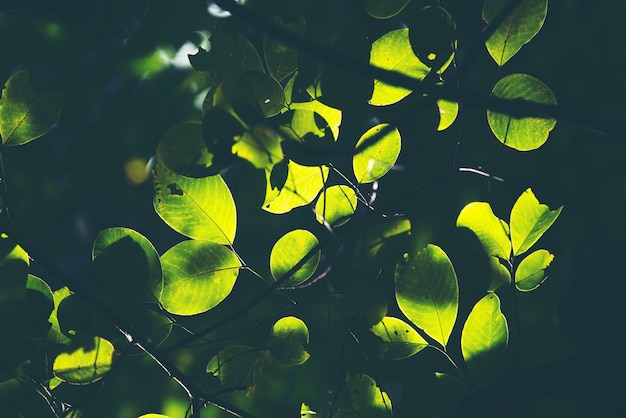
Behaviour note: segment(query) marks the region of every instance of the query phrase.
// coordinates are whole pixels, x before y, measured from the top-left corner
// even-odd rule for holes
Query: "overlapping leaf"
[[[488,255],[495,256],[505,260],[509,260],[511,253],[511,242],[509,238],[509,228],[505,221],[496,217],[489,203],[483,202],[472,202],[465,206],[460,213],[457,219],[457,227],[464,227],[470,229],[477,237],[483,246]]]
[[[379,349],[380,359],[398,360],[410,357],[427,347],[428,343],[411,326],[400,319],[392,317],[385,317],[378,324],[374,325],[371,329],[374,334],[382,339],[383,343]]]
[[[288,212],[297,207],[306,205],[313,201],[322,188],[327,178],[329,169],[325,166],[320,166],[310,167],[299,165],[293,161],[289,161],[287,178],[277,197],[270,202],[265,204],[263,208],[269,212],[279,214]]]
[[[272,275],[275,280],[283,280],[284,276],[300,263],[305,257],[319,245],[318,239],[309,231],[301,229],[297,229],[289,232],[284,235],[277,241],[272,249],[270,256],[270,270]],[[309,279],[316,270],[320,260],[321,253],[318,249],[284,282],[284,286],[295,286]]]
[[[273,326],[272,333],[269,342],[269,350],[272,357],[281,363],[288,365],[299,365],[305,363],[310,356],[305,347],[309,342],[309,332],[307,326],[301,319],[292,316],[280,318]]]
[[[80,344],[71,348],[66,352],[60,354],[54,359],[53,369],[54,375],[64,381],[70,384],[80,385],[92,383],[101,379],[111,369],[113,361],[114,349],[113,345],[105,339],[100,337],[93,337],[81,340]]]
[[[546,231],[556,220],[563,208],[562,206],[552,211],[547,205],[540,203],[530,188],[527,188],[520,196],[514,205],[511,212],[511,235],[513,250],[513,254],[517,256],[527,251],[531,246],[535,244]]]
[[[550,265],[554,258],[553,254],[546,250],[540,249],[530,254],[521,261],[515,272],[515,284],[517,289],[521,291],[530,291],[535,289],[546,280],[545,269]]]

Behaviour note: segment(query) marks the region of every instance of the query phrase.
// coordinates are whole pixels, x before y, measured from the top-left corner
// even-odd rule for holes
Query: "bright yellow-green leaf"
[[[488,255],[498,257],[505,260],[509,260],[511,253],[511,243],[508,236],[509,230],[508,226],[505,221],[500,219],[495,216],[489,203],[483,202],[472,202],[465,206],[460,213],[457,219],[457,227],[464,227],[470,229],[477,237],[483,246]]]
[[[256,168],[265,168],[269,169],[279,162],[283,159],[283,152],[280,144],[281,138],[276,132],[264,126],[254,126],[239,137],[235,137],[235,143],[232,147],[232,153],[250,162]]]
[[[345,224],[354,213],[356,209],[357,203],[356,193],[351,187],[344,185],[334,185],[323,190],[318,199],[315,207],[316,219],[319,223],[326,223],[331,226],[335,227]]]
[[[139,418],[170,418],[166,415],[159,414],[153,413],[148,413],[150,414],[145,414],[138,417]]]
[[[154,200],[154,206],[157,213],[168,225],[178,232],[191,238],[216,242],[222,244],[233,244],[236,228],[236,210],[234,200],[228,187],[222,178],[218,175],[197,179],[193,179],[178,175],[166,168],[162,164],[158,164],[153,174],[156,193]]]
[[[353,409],[357,414],[354,416],[373,418],[389,418],[392,414],[392,405],[389,396],[377,386],[375,380],[365,374],[357,374],[355,377],[348,373],[346,376],[346,387],[350,395],[351,404]]]
[[[0,100],[0,134],[3,145],[12,146],[21,145],[38,138],[48,132],[60,117],[63,100],[62,94],[58,92],[53,92],[37,97],[32,89],[27,72],[21,71],[12,75],[5,84]]]
[[[428,342],[417,333],[411,326],[400,319],[393,317],[384,317],[379,323],[371,327],[372,332],[377,336],[382,339],[383,343],[379,349],[380,358],[390,360],[398,360],[410,357],[428,346]]]
[[[292,365],[299,365],[304,363],[311,355],[303,348],[309,341],[309,332],[305,323],[297,317],[290,316],[281,318],[274,324],[269,342],[269,349],[271,356],[283,364]]]
[[[562,206],[557,209],[552,210],[546,205],[539,202],[530,188],[527,188],[520,196],[512,208],[510,219],[511,225],[511,234],[513,249],[513,254],[516,256],[524,253],[533,245],[534,245],[545,232],[556,220],[563,208]]]
[[[209,153],[206,145],[203,139],[202,128],[202,124],[195,122],[185,122],[170,128],[159,142],[156,151],[158,161],[171,170],[181,175],[192,177],[202,177],[208,174],[208,168],[211,166],[213,155]]]
[[[206,372],[219,378],[221,385],[226,388],[235,389],[242,389],[250,379],[254,362],[256,357],[256,350],[252,347],[241,345],[229,346],[219,351],[218,354],[211,358],[206,368]]]
[[[29,259],[28,255],[21,246],[17,245],[8,235],[0,232],[0,303],[12,299],[24,299],[29,265]]]
[[[270,270],[274,280],[280,280],[319,244],[319,242],[315,235],[306,230],[298,229],[289,232],[282,236],[275,244],[272,249],[270,256]],[[319,249],[283,283],[286,286],[295,286],[309,279],[316,270],[320,260],[321,253]]]
[[[114,348],[112,344],[104,338],[98,337],[91,337],[81,341],[79,345],[71,348],[66,352],[60,353],[55,359],[53,365],[53,371],[55,376],[67,383],[78,385],[88,384],[99,380],[111,369],[113,360]]]
[[[399,131],[395,127],[381,137],[380,135],[381,130],[388,129],[389,124],[380,124],[371,128],[363,134],[356,145],[357,151],[353,157],[353,170],[356,178],[359,183],[370,183],[384,176],[393,166],[397,160],[400,153],[401,145],[401,139]]]
[[[430,68],[419,60],[413,51],[409,39],[409,28],[395,30],[388,32],[373,42],[370,58],[370,64],[383,69],[396,72],[421,80],[429,73]],[[375,79],[373,92],[368,104],[379,106],[389,105],[399,101],[411,93],[411,90],[404,88],[390,85]]]
[[[461,345],[462,353],[468,368],[476,383],[484,387],[491,383],[496,376],[504,360],[508,341],[508,328],[506,319],[500,309],[500,301],[496,293],[489,293],[476,303],[465,322],[461,337]]]
[[[59,322],[57,315],[59,305],[64,299],[72,294],[70,290],[65,286],[58,289],[53,292],[54,308],[48,319],[52,325],[50,329],[46,338],[52,343],[58,344],[62,344],[66,345],[70,343],[71,339],[66,336],[61,330]]]
[[[316,418],[317,412],[313,411],[307,404],[303,403],[301,405],[301,413],[300,417],[303,418]]]
[[[517,289],[521,291],[532,291],[541,285],[547,278],[545,275],[545,269],[550,265],[555,256],[543,248],[530,254],[521,261],[515,272],[515,284]]]
[[[488,110],[487,117],[490,128],[499,141],[507,146],[520,151],[527,151],[537,149],[547,141],[549,134],[556,125],[556,120],[533,117],[516,118],[505,114],[498,113]],[[557,105],[556,100],[552,92],[546,85],[537,79],[525,74],[512,74],[498,81],[492,90],[492,94],[499,98],[512,100],[519,99],[535,103],[550,105]]]
[[[164,309],[172,313],[180,315],[193,315],[205,312],[216,306],[230,294],[237,278],[241,264],[236,255],[230,249],[210,241],[187,240],[175,245],[162,255],[161,259],[164,275],[163,283],[159,296],[159,300]]]
[[[547,12],[548,0],[522,0],[499,26],[486,42],[487,49],[494,60],[499,66],[503,65],[537,34],[543,25]],[[511,0],[485,0],[483,7],[483,18],[487,23],[491,22]]]
[[[436,245],[430,244],[424,248],[405,256],[405,261],[397,263],[395,271],[395,278],[396,298],[400,309],[406,317],[444,347],[446,346],[456,320],[458,308],[458,284],[455,272],[450,260],[443,250]]]
[[[285,183],[277,197],[269,203],[266,202],[263,208],[269,212],[277,214],[286,213],[297,207],[306,205],[313,201],[322,188],[327,178],[329,170],[327,166],[317,166],[311,167],[299,165],[293,161],[289,161],[288,166],[288,174]]]
[[[321,116],[326,121],[327,127],[330,129],[334,139],[337,140],[342,119],[342,114],[341,110],[336,109],[325,104],[317,100],[310,100],[312,101],[297,103],[291,103],[290,109],[295,110],[304,110],[311,111]],[[297,130],[297,127],[293,128]]]
[[[500,258],[494,256],[490,256],[489,259],[491,270],[491,278],[490,283],[488,289],[489,292],[493,292],[498,289],[501,285],[505,284],[509,284],[511,281],[511,272],[501,263]]]
[[[442,131],[448,128],[453,124],[457,117],[458,113],[458,103],[444,100],[441,99],[437,101],[437,105],[439,109],[440,117],[439,124],[437,128],[438,131]]]
[[[367,13],[376,18],[381,19],[385,19],[390,18],[396,15],[402,11],[409,2],[411,0],[364,0],[364,6]]]

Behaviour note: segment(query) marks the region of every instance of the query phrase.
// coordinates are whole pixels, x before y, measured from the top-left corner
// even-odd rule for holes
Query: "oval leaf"
[[[311,355],[303,348],[309,341],[309,332],[305,323],[297,317],[289,316],[280,319],[274,324],[269,342],[269,349],[271,356],[283,364],[292,365],[299,365],[304,363]]]
[[[539,239],[556,220],[563,208],[563,206],[551,211],[548,206],[539,202],[530,188],[527,188],[520,196],[512,208],[510,219],[511,223],[511,234],[513,249],[513,254],[516,256],[524,253],[539,240]]]
[[[191,122],[186,122],[175,126],[168,130],[158,144],[156,154],[159,161],[168,168],[178,174],[191,177],[202,177],[209,174],[209,168],[212,163],[213,155],[209,153],[203,138],[201,123]]]
[[[515,273],[515,284],[517,289],[521,291],[532,291],[541,285],[547,278],[545,275],[545,269],[550,265],[554,258],[553,254],[546,250],[540,249],[530,254],[521,261]]]
[[[386,360],[398,360],[410,357],[428,346],[428,342],[418,334],[411,326],[400,319],[392,317],[384,317],[382,321],[375,325],[371,328],[372,332],[383,340],[383,343],[379,349],[380,358]]]
[[[325,223],[333,227],[339,226],[345,224],[354,213],[357,205],[357,200],[355,191],[348,186],[342,185],[335,185],[323,190],[318,199],[315,207],[316,219],[319,223]]]
[[[547,10],[548,0],[521,0],[519,3],[486,41],[486,46],[489,53],[498,65],[502,66],[539,32],[543,24],[547,14]],[[511,0],[485,0],[483,7],[483,19],[489,24]]]
[[[409,31],[409,37],[412,48],[416,56],[426,65],[441,74],[451,63],[457,46],[456,31],[456,26],[450,14],[444,8],[436,6],[426,6],[415,14],[414,21]]]
[[[385,19],[390,18],[401,12],[406,6],[410,0],[365,0],[364,3],[365,10],[373,17],[380,19]]]
[[[461,339],[461,345],[462,353],[468,368],[476,383],[483,387],[491,383],[496,376],[504,360],[508,339],[508,328],[506,319],[500,309],[500,301],[495,293],[489,293],[476,303],[469,315],[463,328]]]
[[[309,167],[300,165],[292,161],[289,161],[287,178],[277,197],[270,202],[264,205],[264,209],[269,212],[277,214],[286,213],[297,207],[306,205],[313,201],[323,187],[328,175],[329,170],[327,166],[321,166]]]
[[[442,131],[448,128],[453,124],[457,117],[459,108],[458,103],[445,100],[441,99],[437,101],[437,105],[439,109],[440,118],[438,127],[437,128],[438,131]]]
[[[12,75],[5,84],[0,100],[0,135],[2,139],[2,144],[9,146],[15,146],[24,144],[38,138],[48,132],[60,117],[63,100],[62,94],[58,92],[53,92],[37,97],[32,89],[27,72],[21,71]]]
[[[487,116],[489,125],[496,138],[505,145],[520,151],[525,151],[537,149],[547,141],[550,131],[556,126],[556,120],[533,117],[517,118],[487,110]],[[520,99],[531,102],[549,105],[557,105],[556,100],[552,92],[544,83],[526,74],[512,74],[498,81],[492,90],[492,94],[500,98],[513,100]]]
[[[251,374],[252,369],[256,356],[256,352],[254,348],[248,346],[238,345],[227,347],[219,351],[218,354],[211,358],[206,368],[206,372],[219,378],[221,385],[226,388],[239,389],[243,389]]]
[[[191,238],[216,242],[222,244],[233,244],[236,228],[236,208],[231,192],[221,176],[217,175],[196,179],[187,178],[174,173],[161,164],[158,164],[153,174],[156,193],[154,200],[154,207],[157,213],[171,228],[184,235]]]
[[[357,151],[353,157],[353,170],[356,178],[359,183],[370,183],[382,177],[390,170],[397,160],[400,153],[401,143],[401,139],[399,131],[395,128],[389,130],[389,124],[380,124],[371,128],[361,136],[356,146]],[[384,129],[389,132],[381,136],[380,132]]]
[[[299,263],[312,251],[320,244],[315,235],[306,230],[299,229],[288,232],[277,241],[272,249],[270,256],[270,270],[274,280],[283,280],[285,275]],[[283,282],[286,286],[295,286],[309,279],[316,270],[320,260],[321,251],[317,250],[314,254],[307,259],[302,266],[295,271],[287,280]]]
[[[449,258],[442,249],[435,245],[430,244],[419,251],[405,256],[406,260],[396,265],[395,274],[396,299],[399,307],[409,320],[423,330],[431,337],[445,347],[447,343],[456,319],[458,307],[458,284],[456,274]]]
[[[269,36],[265,36],[263,43],[263,50],[265,61],[267,65],[269,73],[278,81],[282,81],[286,77],[295,72],[298,66],[298,51],[280,42]],[[284,29],[288,29],[303,36],[305,29],[304,23],[298,24],[286,24],[278,15],[271,19],[273,24]]]
[[[164,275],[162,288],[159,295],[159,301],[168,312],[179,315],[193,315],[205,312],[216,306],[230,294],[237,278],[241,264],[236,255],[229,249],[213,242],[205,241],[189,240],[177,244],[162,255],[161,259]]]
[[[80,385],[87,384],[100,380],[111,368],[113,359],[114,349],[113,345],[105,339],[100,337],[93,337],[81,341],[80,345],[70,351],[59,354],[55,359],[53,365],[53,371],[55,376],[64,381],[70,384]]]
[[[392,405],[389,396],[377,386],[375,380],[369,376],[364,374],[359,374],[354,377],[348,373],[346,376],[346,387],[350,394],[351,404],[358,417],[379,418],[389,418],[392,414]]]
[[[409,29],[405,28],[388,32],[373,42],[370,58],[370,64],[379,68],[400,73],[414,78],[421,81],[429,73],[430,68],[417,58],[411,46],[409,39]],[[411,90],[404,88],[390,85],[378,80],[374,80],[374,88],[372,96],[368,102],[370,105],[382,106],[390,105],[399,101],[411,93]]]
[[[508,226],[506,222],[496,217],[489,203],[485,202],[472,202],[465,206],[461,211],[457,219],[456,227],[462,227],[470,229],[478,238],[488,255],[498,257],[505,260],[510,259],[511,249],[511,243],[508,236],[509,230]]]

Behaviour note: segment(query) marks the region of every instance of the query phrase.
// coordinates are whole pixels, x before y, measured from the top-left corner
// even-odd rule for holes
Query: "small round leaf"
[[[320,195],[315,206],[316,220],[320,223],[326,223],[333,227],[345,224],[354,213],[357,205],[356,192],[351,188],[344,185],[336,185],[325,189]]]
[[[53,368],[54,375],[60,379],[70,384],[80,385],[87,384],[100,380],[111,368],[113,360],[114,348],[112,344],[106,339],[99,337],[91,337],[81,341],[79,345],[68,351],[59,354],[54,361]]]
[[[270,256],[270,270],[272,275],[275,280],[282,280],[286,274],[302,261],[305,257],[319,245],[318,239],[310,231],[299,229],[288,232],[277,241],[272,249]],[[314,273],[319,263],[321,253],[319,249],[314,253],[283,283],[288,286],[295,286],[309,279]]]
[[[400,134],[397,128],[389,129],[389,124],[380,124],[371,128],[361,136],[356,146],[357,151],[353,158],[353,170],[356,178],[359,183],[370,183],[384,176],[393,166],[397,160],[400,153],[401,145],[401,139]],[[380,135],[383,130],[388,131],[384,135]]]

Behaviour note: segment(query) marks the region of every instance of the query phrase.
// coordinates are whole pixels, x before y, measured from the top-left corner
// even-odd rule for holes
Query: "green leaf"
[[[211,173],[208,167],[211,167],[213,156],[209,152],[203,138],[201,123],[191,122],[186,122],[176,125],[168,130],[158,144],[156,154],[159,162],[174,172],[181,175],[191,177],[203,177]]]
[[[300,410],[301,409],[300,413],[301,413],[300,417],[303,418],[316,418],[317,412],[312,410],[307,404],[303,403],[302,402]]]
[[[395,128],[381,137],[379,133],[382,130],[387,128],[390,124],[380,124],[371,128],[362,135],[356,145],[357,151],[353,157],[353,170],[356,178],[359,183],[370,183],[384,176],[393,166],[397,160],[400,153],[401,143],[401,139],[399,131]]]
[[[202,71],[208,73],[211,80],[214,84],[220,83],[225,77],[243,73],[250,71],[263,71],[263,65],[260,57],[256,50],[245,36],[240,33],[238,33],[236,38],[225,32],[221,31],[216,31],[211,35],[210,42],[211,46],[208,52],[201,48],[195,55],[189,55],[190,63],[196,71]]]
[[[153,174],[156,193],[154,200],[154,207],[157,213],[171,228],[184,235],[191,238],[216,242],[222,244],[233,244],[237,224],[235,204],[231,192],[221,176],[217,175],[196,179],[187,178],[176,174],[166,168],[162,164],[158,164]]]
[[[549,134],[556,124],[556,120],[533,117],[516,118],[505,114],[498,113],[488,110],[487,117],[490,128],[499,141],[507,146],[520,151],[525,151],[537,149],[547,141]],[[492,94],[499,98],[512,100],[519,99],[535,103],[556,106],[557,102],[552,92],[547,86],[537,79],[525,74],[512,74],[498,81],[492,90]]]
[[[414,78],[421,81],[429,73],[430,68],[417,58],[413,51],[409,39],[409,28],[404,28],[391,31],[384,34],[373,43],[370,58],[370,64],[379,68],[400,73]],[[372,105],[381,106],[389,105],[399,101],[411,93],[411,90],[404,88],[390,85],[378,80],[374,80],[374,89],[371,97],[368,103]]]
[[[357,203],[356,193],[351,187],[344,185],[336,185],[324,189],[320,195],[315,206],[316,220],[322,224],[326,223],[333,227],[344,225],[354,213],[356,209]]]
[[[444,8],[436,6],[427,6],[417,12],[409,31],[409,37],[412,49],[417,57],[422,62],[440,74],[449,66],[453,59],[457,44],[456,26],[451,16]]]
[[[0,133],[3,145],[12,146],[22,145],[40,137],[49,131],[58,120],[60,116],[63,100],[62,94],[58,92],[51,92],[37,97],[32,89],[27,72],[21,71],[12,75],[5,84],[0,101]]]
[[[217,86],[213,94],[213,106],[236,102],[244,103],[256,108],[260,109],[265,118],[278,115],[285,106],[285,98],[283,90],[279,83],[270,76],[261,72],[246,72],[248,73],[230,76]]]
[[[127,314],[133,335],[141,335],[143,339],[157,346],[163,343],[171,333],[173,326],[173,321],[162,311],[157,311],[150,309],[136,309],[127,313]]]
[[[483,387],[491,383],[495,378],[504,360],[508,341],[508,328],[506,319],[500,309],[500,301],[496,293],[489,293],[476,303],[469,315],[464,325],[461,337],[461,347],[463,356],[470,372],[476,383]]]
[[[540,249],[530,254],[521,261],[515,272],[515,284],[517,289],[521,291],[532,291],[541,285],[547,278],[545,275],[545,269],[550,265],[554,258],[553,254],[546,250]]]
[[[8,300],[21,299],[25,298],[25,294],[29,265],[29,259],[28,254],[7,235],[0,232],[0,303],[4,302]]]
[[[513,254],[516,256],[524,253],[539,240],[539,239],[556,220],[563,208],[563,205],[557,209],[552,210],[546,205],[539,202],[530,188],[527,188],[520,196],[512,208],[510,219],[511,225],[511,234],[513,249]]]
[[[53,292],[54,308],[50,315],[48,319],[52,325],[50,329],[46,338],[50,342],[56,344],[61,344],[66,345],[70,343],[71,339],[66,336],[61,330],[61,329],[57,315],[59,305],[64,299],[72,294],[70,290],[65,286],[58,289]]]
[[[309,343],[309,332],[305,323],[297,317],[290,316],[281,318],[273,325],[272,332],[269,342],[269,350],[272,357],[281,363],[288,365],[299,365],[304,363],[311,355],[304,349],[305,345]]]
[[[406,246],[411,229],[411,225],[409,219],[395,219],[391,220],[386,220],[379,223],[367,226],[359,235],[356,240],[354,248],[353,260],[357,265],[362,266],[366,269],[373,268],[377,268],[401,256]]]
[[[152,244],[144,236],[129,228],[116,227],[103,230],[97,236],[93,246],[92,255],[98,282],[108,294],[126,302],[134,302],[138,300],[148,302],[155,302],[155,292],[162,279],[162,272],[158,254]]]
[[[491,36],[486,40],[486,46],[489,53],[498,65],[502,66],[539,32],[545,20],[547,13],[548,0],[522,0],[499,26]],[[509,2],[509,0],[485,0],[482,13],[484,20],[489,24]]]
[[[371,327],[372,332],[383,340],[383,344],[379,348],[379,354],[381,359],[386,360],[401,360],[412,356],[428,346],[428,342],[418,334],[411,326],[400,319],[393,317],[384,317],[381,322]]]
[[[346,386],[349,393],[352,407],[358,417],[379,418],[388,418],[391,416],[392,406],[389,396],[377,386],[375,380],[365,374],[358,374],[354,377],[350,374],[346,374]]]
[[[309,167],[300,165],[292,161],[288,161],[288,174],[285,183],[277,197],[270,202],[265,201],[264,209],[271,213],[279,214],[286,213],[297,207],[306,205],[313,201],[323,187],[328,175],[329,170],[327,166],[321,166]]]
[[[211,358],[206,368],[206,372],[219,378],[220,383],[224,388],[237,389],[242,389],[250,379],[252,372],[252,368],[256,358],[256,352],[253,347],[241,345],[237,345],[227,347],[219,351],[218,354]]]
[[[280,144],[281,138],[272,130],[264,126],[254,126],[240,137],[235,138],[235,143],[232,148],[233,154],[250,162],[256,168],[263,168],[270,169],[283,159],[283,152]]]
[[[316,236],[307,230],[297,229],[289,232],[282,236],[275,244],[272,249],[270,256],[270,270],[274,280],[280,280],[310,252],[320,244]],[[318,250],[298,269],[284,282],[284,286],[295,286],[302,283],[310,278],[314,273],[320,261],[321,251]]]
[[[60,354],[54,359],[53,369],[54,375],[65,382],[71,384],[80,385],[92,383],[99,380],[111,369],[113,360],[114,350],[113,345],[105,339],[100,337],[92,337],[81,340],[79,345],[75,346]]]
[[[442,131],[448,128],[453,124],[456,119],[458,115],[458,103],[445,100],[441,99],[437,101],[437,105],[439,109],[440,118],[438,127],[437,128],[438,131]]]
[[[265,36],[263,43],[263,51],[266,64],[269,72],[277,81],[281,81],[291,74],[295,72],[298,66],[298,51],[278,41],[271,37]],[[291,31],[302,36],[306,30],[304,22],[297,24],[287,24],[278,16],[274,16],[271,21],[274,25]]]
[[[496,217],[489,203],[485,202],[473,202],[466,205],[461,211],[457,219],[457,227],[464,227],[470,229],[477,237],[483,246],[488,255],[498,257],[505,260],[509,260],[511,253],[511,243],[509,239],[509,228],[505,221]]]
[[[491,270],[491,278],[490,283],[488,288],[488,292],[493,292],[498,289],[502,285],[511,283],[511,272],[503,265],[498,257],[490,256],[489,259]]]
[[[390,18],[396,15],[402,11],[406,6],[410,0],[365,0],[364,3],[365,10],[373,17],[380,19],[385,19]]]
[[[236,255],[229,249],[213,242],[206,241],[188,240],[180,243],[169,249],[161,258],[164,274],[163,284],[159,296],[159,301],[168,312],[179,315],[194,315],[208,311],[220,303],[230,294],[237,278],[241,264]]]
[[[308,132],[312,132],[318,136],[324,136],[325,129],[329,128],[334,139],[337,140],[342,119],[342,112],[317,100],[312,100],[307,102],[291,103],[289,108],[295,111],[293,120],[292,118],[291,126],[299,137],[304,137]],[[313,112],[323,118],[327,125],[321,128],[316,125],[317,130],[312,127],[309,118],[305,119],[297,112],[303,110]],[[298,114],[298,119],[295,118]]]
[[[54,308],[53,298],[51,289],[48,284],[38,277],[28,274],[24,303],[25,310],[19,319],[23,328],[22,333],[29,336],[42,337],[49,333],[52,324],[47,320]]]
[[[446,346],[456,319],[458,308],[458,284],[455,272],[450,260],[443,250],[436,245],[428,244],[425,248],[405,255],[405,261],[396,264],[395,275],[396,298],[400,309],[406,317],[444,347]]]

